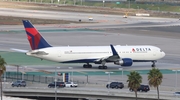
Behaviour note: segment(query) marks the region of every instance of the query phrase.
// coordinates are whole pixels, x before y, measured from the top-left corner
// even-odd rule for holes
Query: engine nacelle
[[[132,59],[128,58],[124,58],[120,61],[116,62],[114,62],[114,64],[124,66],[132,66],[133,62]]]

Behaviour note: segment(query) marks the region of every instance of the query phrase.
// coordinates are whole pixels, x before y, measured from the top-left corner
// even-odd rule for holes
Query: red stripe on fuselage
[[[29,40],[32,47],[31,47],[33,50],[37,48],[38,48],[39,43],[41,38],[41,36],[38,31],[34,28],[25,28],[26,31],[31,34],[31,35],[26,34],[28,35],[28,40]],[[33,47],[33,43],[35,43],[35,47]],[[32,38],[34,38],[34,42],[33,39]],[[32,35],[33,37],[30,36]],[[30,37],[30,38],[29,39],[29,37]]]

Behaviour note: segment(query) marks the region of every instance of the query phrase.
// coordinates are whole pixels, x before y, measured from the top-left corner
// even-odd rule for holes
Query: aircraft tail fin
[[[51,45],[49,45],[46,41],[41,35],[38,31],[32,24],[29,20],[22,20],[22,21],[24,25],[25,30],[27,34],[27,38],[30,44],[32,50],[44,48],[49,47],[51,47]]]

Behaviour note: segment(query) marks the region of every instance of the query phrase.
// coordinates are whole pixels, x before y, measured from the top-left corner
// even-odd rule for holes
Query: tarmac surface
[[[125,19],[121,16],[113,15],[87,14],[83,13],[53,12],[45,11],[20,10],[10,9],[4,9],[0,8],[0,13],[5,15],[14,16],[39,17],[40,18],[46,17],[54,19],[76,20],[80,19],[88,21],[88,16],[93,16],[94,19],[93,22],[98,22],[100,23],[85,24],[81,24],[55,25],[35,25],[35,26],[43,36],[51,45],[56,46],[76,46],[107,45],[111,44],[116,45],[153,45],[161,48],[166,54],[166,56],[157,62],[157,68],[161,69],[163,73],[164,77],[162,86],[169,88],[165,90],[173,91],[180,90],[179,84],[180,80],[177,80],[178,84],[175,87],[176,78],[174,70],[180,70],[180,53],[179,55],[180,47],[179,48],[180,40],[180,33],[179,26],[180,22],[176,19],[157,18],[143,17],[132,17]],[[73,67],[74,75],[74,80],[80,80],[86,82],[86,75],[90,72],[89,76],[89,80],[93,83],[106,84],[108,81],[107,74],[103,74],[107,71],[120,71],[119,66],[111,64],[107,64],[108,68],[107,70],[99,70],[95,64],[92,69],[83,69],[82,66],[84,64],[60,64],[48,61],[41,61],[40,59],[32,58],[20,53],[13,52],[10,48],[14,48],[30,50],[29,44],[27,40],[26,34],[22,25],[2,25],[0,28],[0,55],[5,58],[8,64],[12,64],[21,65],[21,67],[26,66],[31,68],[47,70],[53,72],[57,66],[61,68],[57,71],[66,71],[71,72],[68,67]],[[126,67],[122,69],[125,71],[138,70],[142,73],[143,77],[143,83],[147,84],[147,70],[151,69],[151,63],[134,63],[132,67]],[[126,75],[129,72],[123,74],[124,78],[122,79],[120,78],[121,72],[117,73],[111,76],[111,81],[121,81],[126,82]],[[7,67],[7,71],[14,71],[17,69],[9,65]],[[81,77],[77,76],[81,72]],[[179,77],[179,71],[177,77]],[[98,74],[102,73],[102,76]],[[31,70],[27,70],[27,72]],[[167,87],[174,87],[170,88]]]

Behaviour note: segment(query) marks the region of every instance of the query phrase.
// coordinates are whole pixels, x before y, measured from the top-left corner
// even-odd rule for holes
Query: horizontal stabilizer
[[[37,51],[32,51],[25,53],[28,55],[47,55],[49,54],[43,51],[39,51],[35,50]]]
[[[21,49],[11,48],[11,50],[24,53],[28,52],[30,50],[25,50]]]

